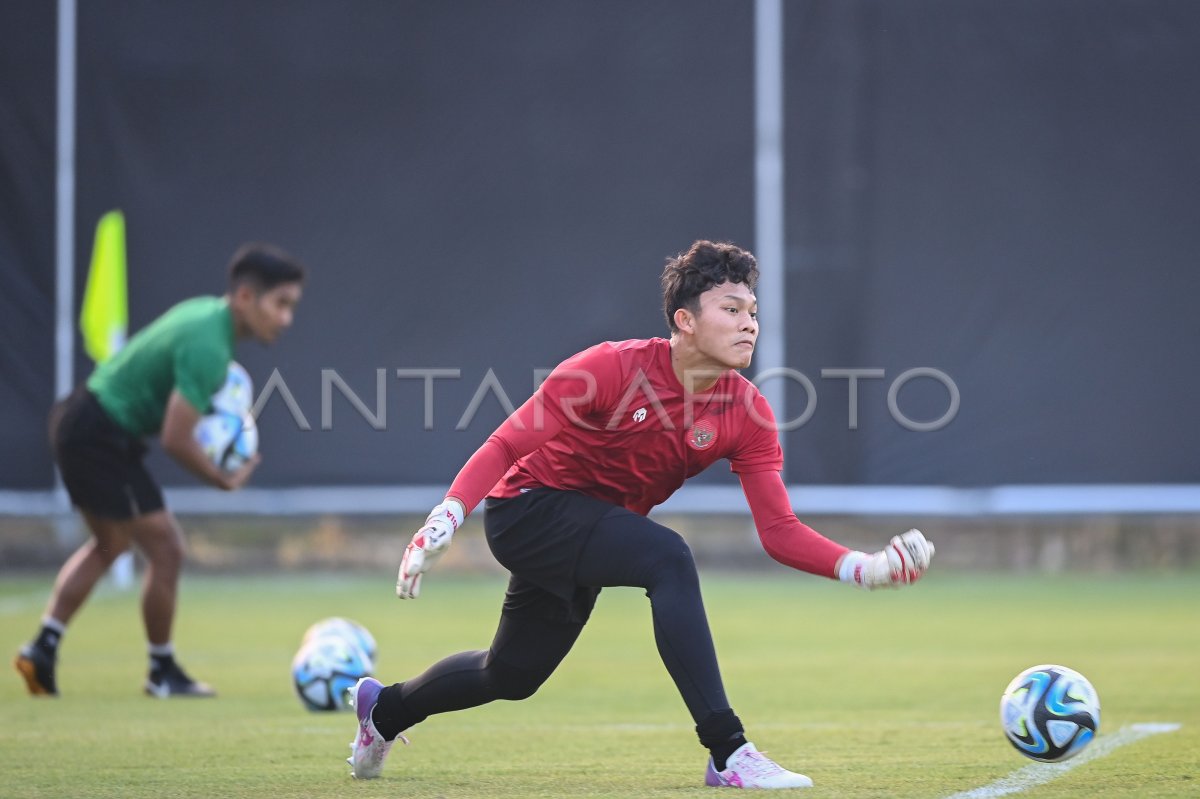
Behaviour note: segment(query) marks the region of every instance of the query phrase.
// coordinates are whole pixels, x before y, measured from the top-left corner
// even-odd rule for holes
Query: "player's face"
[[[250,290],[250,295],[243,303],[245,324],[254,338],[265,344],[273,343],[285,329],[291,326],[295,309],[302,295],[302,287],[300,283],[284,283],[258,294]]]
[[[699,313],[695,318],[695,343],[697,350],[725,368],[744,369],[750,365],[759,330],[756,299],[753,293],[745,284],[726,282],[713,287],[701,294],[699,300]]]

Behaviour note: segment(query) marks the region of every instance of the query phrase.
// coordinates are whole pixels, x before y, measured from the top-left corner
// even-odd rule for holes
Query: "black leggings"
[[[697,725],[716,714],[733,719],[722,683],[691,551],[678,533],[622,508],[615,508],[601,518],[582,547],[575,574],[576,585],[597,588],[625,586],[644,587],[651,604],[657,649]],[[573,646],[583,628],[583,622],[555,620],[505,610],[501,617],[496,634],[489,650],[463,652],[443,659],[417,677],[382,690],[374,717],[380,733],[389,738],[434,714],[473,707],[499,699],[517,700],[529,697],[546,681]]]

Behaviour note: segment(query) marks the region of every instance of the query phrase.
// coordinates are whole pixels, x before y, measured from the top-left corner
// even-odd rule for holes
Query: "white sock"
[[[56,632],[60,637],[65,631],[66,624],[57,619],[47,615],[42,618],[41,622],[42,626]]]
[[[148,652],[151,657],[173,657],[174,652],[172,642],[162,644],[148,644]]]

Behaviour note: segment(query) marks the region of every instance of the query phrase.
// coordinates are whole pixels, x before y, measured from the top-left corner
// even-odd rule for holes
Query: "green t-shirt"
[[[98,366],[87,381],[87,386],[105,410],[122,428],[139,437],[157,434],[161,429],[167,403],[173,389],[178,389],[184,398],[202,414],[210,411],[212,395],[224,384],[235,341],[232,314],[224,298],[206,296],[186,300],[176,305],[132,337],[116,355]]]

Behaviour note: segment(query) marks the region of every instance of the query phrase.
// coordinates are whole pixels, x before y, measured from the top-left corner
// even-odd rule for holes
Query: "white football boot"
[[[727,760],[726,768],[722,771],[717,771],[710,756],[705,783],[708,787],[726,787],[750,789],[784,789],[813,787],[813,782],[809,777],[786,770],[757,750],[753,743],[747,742],[733,753]]]
[[[372,720],[371,715],[383,686],[376,678],[364,677],[359,680],[351,691],[349,701],[356,711],[358,726],[355,738],[350,744],[352,755],[346,760],[352,767],[351,775],[357,779],[374,779],[380,775],[385,760],[394,742],[386,740],[378,733]],[[408,741],[402,734],[396,737],[407,745]]]

